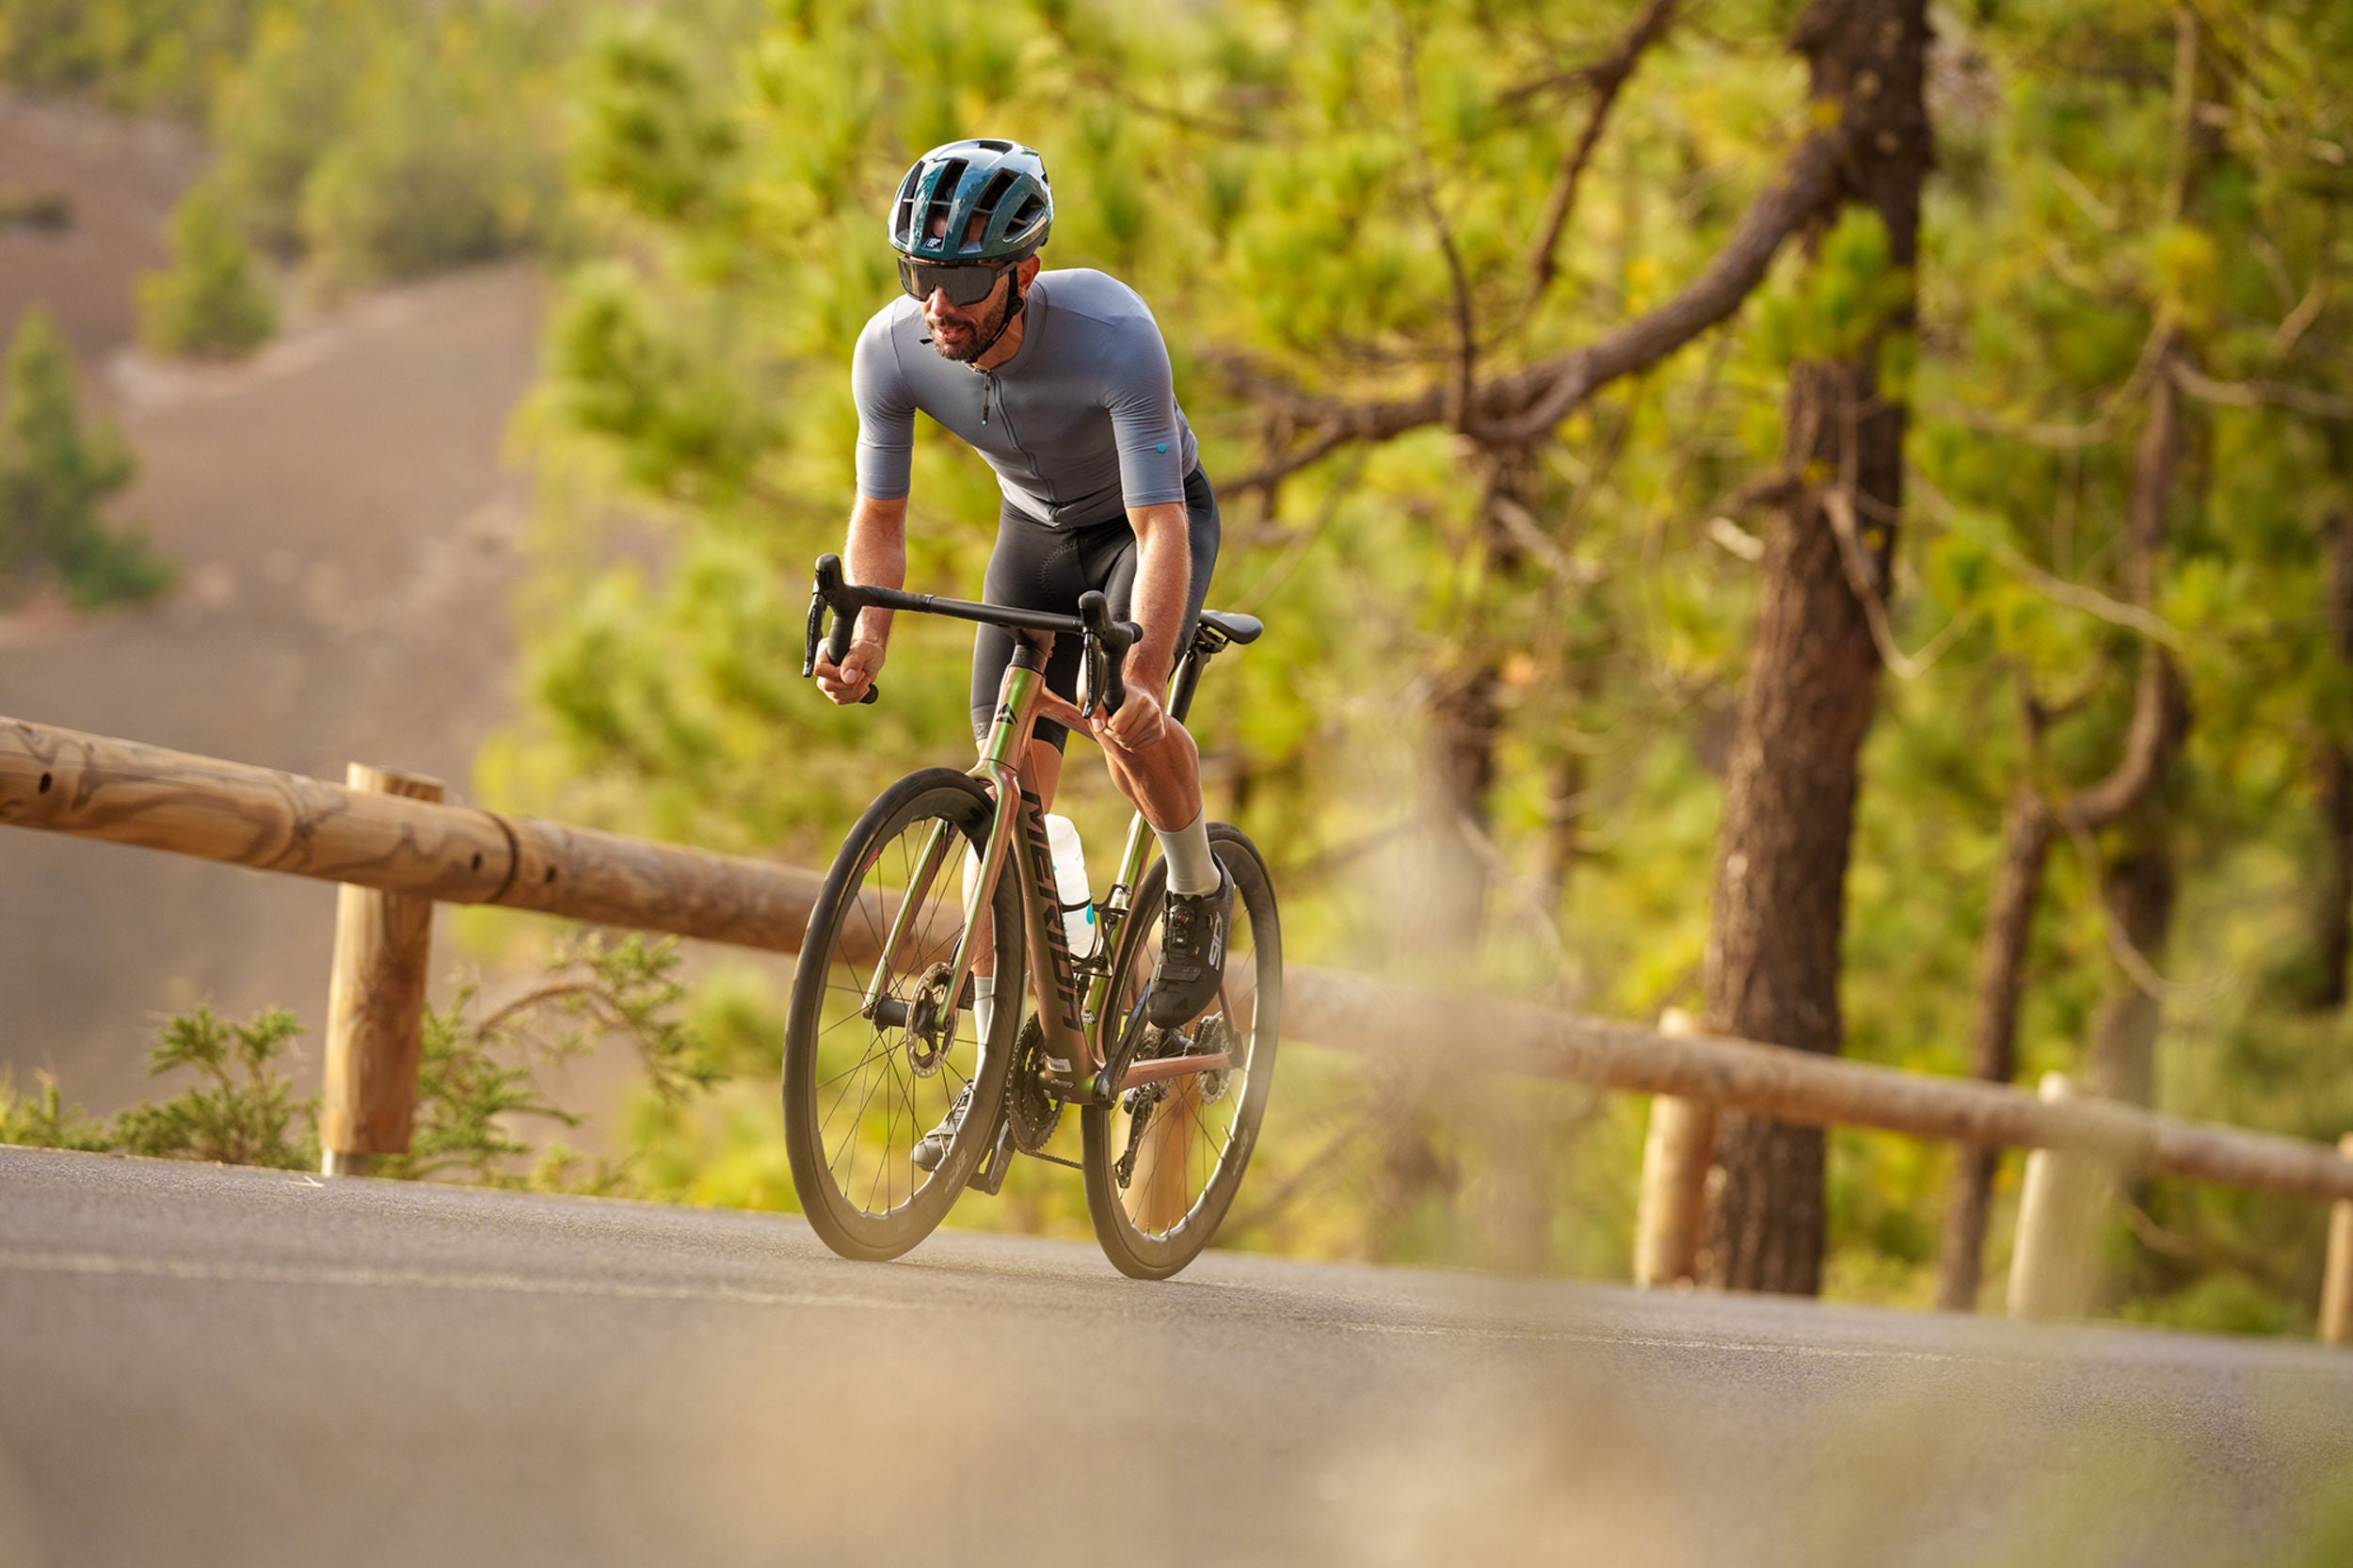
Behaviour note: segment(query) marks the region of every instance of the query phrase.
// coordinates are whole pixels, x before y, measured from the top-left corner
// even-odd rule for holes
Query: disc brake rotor
[[[1230,1053],[1233,1048],[1233,1034],[1222,1014],[1200,1019],[1193,1027],[1188,1055],[1213,1055],[1223,1052]],[[1221,1100],[1231,1085],[1234,1070],[1230,1067],[1194,1074],[1199,1082],[1199,1101],[1206,1107]]]
[[[943,962],[933,964],[920,978],[909,1004],[903,1048],[910,1070],[919,1079],[929,1079],[940,1071],[953,1044],[956,1011],[950,1003],[948,988],[952,976],[951,966]]]

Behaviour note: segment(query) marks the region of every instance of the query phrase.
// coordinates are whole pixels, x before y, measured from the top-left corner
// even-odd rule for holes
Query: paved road
[[[1909,1564],[2343,1564],[2313,1537],[2319,1499],[2353,1478],[2353,1355],[2297,1346],[2105,1331],[2056,1331],[1771,1301],[1679,1298],[1217,1256],[1163,1287],[1118,1279],[1087,1247],[949,1233],[896,1266],[835,1261],[796,1220],[0,1149],[0,1565],[210,1564],[1253,1563]]]

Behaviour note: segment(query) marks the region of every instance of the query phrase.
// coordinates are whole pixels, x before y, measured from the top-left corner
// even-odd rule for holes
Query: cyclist
[[[967,139],[937,147],[914,163],[898,188],[887,225],[904,295],[872,316],[854,350],[852,384],[858,415],[856,490],[843,557],[852,583],[903,587],[914,415],[919,409],[974,447],[997,472],[1002,498],[999,534],[984,582],[986,602],[1074,615],[1082,593],[1099,589],[1143,633],[1126,658],[1124,706],[1090,718],[1115,783],[1155,830],[1167,863],[1169,900],[1146,1014],[1159,1028],[1182,1026],[1216,996],[1233,888],[1209,851],[1194,742],[1162,709],[1161,696],[1203,606],[1219,540],[1218,506],[1174,392],[1167,350],[1148,306],[1128,286],[1094,269],[1041,271],[1037,254],[1051,231],[1052,199],[1041,155],[1010,140]],[[818,685],[838,704],[859,701],[885,664],[892,614],[867,608],[840,666],[820,652]],[[983,626],[976,640],[969,697],[976,734],[985,737],[1015,644],[1009,632]],[[1050,806],[1060,776],[1066,728],[1042,719],[1020,767],[1022,785]],[[1080,650],[1076,639],[1059,638],[1044,672],[1050,689],[1076,701]],[[936,1169],[967,1105],[964,1099],[917,1149],[915,1163]],[[994,975],[975,975],[975,1014],[984,1040],[994,1016]]]

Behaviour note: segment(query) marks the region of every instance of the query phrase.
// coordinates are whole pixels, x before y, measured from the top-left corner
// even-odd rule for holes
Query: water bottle
[[[1074,960],[1083,960],[1094,954],[1099,938],[1081,842],[1076,825],[1066,817],[1049,813],[1045,819],[1059,899],[1064,907],[1064,918],[1068,947]]]

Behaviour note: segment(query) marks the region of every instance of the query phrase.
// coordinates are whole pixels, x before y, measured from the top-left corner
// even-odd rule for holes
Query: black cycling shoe
[[[1220,887],[1212,893],[1188,896],[1170,892],[1162,927],[1162,949],[1152,981],[1147,1005],[1148,1022],[1160,1029],[1177,1029],[1203,1012],[1216,996],[1221,982],[1234,890],[1233,879],[1220,866]]]
[[[946,1156],[971,1104],[972,1089],[968,1083],[958,1096],[941,1123],[917,1143],[910,1155],[911,1164],[926,1172],[935,1172]]]

